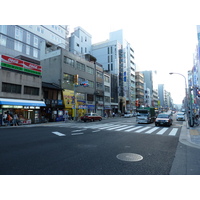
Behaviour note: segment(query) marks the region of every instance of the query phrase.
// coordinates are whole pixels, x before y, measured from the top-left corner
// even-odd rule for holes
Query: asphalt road
[[[146,134],[147,130],[136,132],[138,129],[127,132],[125,128],[130,126],[139,126],[133,123],[134,119],[124,119],[116,118],[109,121],[112,128],[108,127],[108,121],[104,120],[99,122],[72,124],[65,127],[46,126],[8,128],[0,129],[0,158],[1,162],[0,175],[160,175],[165,175],[169,174],[171,169],[179,139],[180,131],[182,122],[178,122],[168,129],[162,134],[156,134],[163,128],[161,127],[156,131]],[[148,126],[148,130],[155,128],[154,124],[141,124],[140,130]],[[177,129],[176,135],[169,135],[173,128]],[[121,127],[113,128],[117,125]],[[124,130],[118,130],[124,128]]]

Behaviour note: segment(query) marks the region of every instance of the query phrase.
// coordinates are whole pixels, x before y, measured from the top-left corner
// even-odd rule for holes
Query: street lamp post
[[[170,72],[169,74],[171,75],[173,74],[177,74],[183,77],[185,81],[185,88],[186,102],[186,106],[187,118],[189,118],[189,119],[188,123],[189,121],[189,126],[192,127],[194,126],[194,122],[192,114],[192,106],[189,98],[189,104],[188,101],[188,96],[187,87],[187,83],[186,78],[183,74],[174,72]],[[190,113],[188,112],[188,108],[190,109]],[[189,97],[190,99],[190,94]]]

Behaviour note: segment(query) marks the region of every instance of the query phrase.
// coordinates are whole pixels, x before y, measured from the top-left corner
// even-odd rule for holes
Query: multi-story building
[[[92,43],[91,42],[92,36],[86,31],[81,27],[79,26],[74,29],[74,32],[72,32],[70,37],[69,40],[69,51],[73,53],[73,54],[77,54],[84,57],[84,54],[91,54],[91,47]]]
[[[157,110],[158,108],[158,90],[157,89],[153,89],[152,103],[152,106],[156,108]]]
[[[33,123],[39,122],[40,114],[40,106],[46,106],[42,100],[39,104],[34,104],[33,101],[39,100],[43,99],[42,82],[42,66],[40,66],[40,60],[42,56],[41,52],[44,52],[44,48],[52,44],[56,44],[65,48],[68,49],[68,42],[67,38],[68,32],[67,26],[57,25],[0,25],[0,53],[3,65],[0,70],[0,88],[1,88],[0,92],[1,104],[4,108],[3,102],[3,98],[9,98],[6,105],[9,106],[7,112],[20,112],[19,114]],[[29,102],[29,105],[24,103],[28,101],[28,100],[33,102]],[[20,110],[13,109],[18,107],[22,109]],[[52,101],[52,106],[56,103]],[[20,62],[20,65],[15,64]],[[14,101],[16,103],[12,103]]]
[[[119,75],[119,104],[120,112],[131,111],[133,111],[135,107],[135,96],[136,98],[135,89],[135,72],[134,53],[133,49],[129,43],[125,40],[123,34],[123,30],[119,30],[117,31],[111,32],[109,36],[109,40],[100,43],[94,44],[92,46],[92,53],[103,66],[103,68],[113,74],[115,74]]]
[[[38,123],[40,120],[40,115],[41,107],[45,107],[45,103],[42,100],[42,68],[37,61],[29,58],[22,57],[24,60],[15,58],[5,55],[0,55],[0,125],[4,124],[2,118],[3,113],[8,113],[14,116],[14,113],[18,114],[19,118],[24,123]]]
[[[144,76],[141,72],[137,72],[135,73],[136,75],[136,98],[138,101],[140,105],[141,107],[141,105],[145,105],[144,96]]]
[[[110,110],[112,110],[111,105],[111,78],[110,73],[108,73],[104,71],[104,111],[105,109],[104,115],[109,116],[112,111]]]
[[[143,72],[144,77],[144,81],[146,84],[146,88],[149,88],[150,92],[150,95],[149,93],[151,100],[151,102],[149,106],[152,106],[153,92],[153,72],[151,71],[141,71],[142,74]]]
[[[152,102],[151,96],[150,89],[148,88],[146,83],[144,83],[144,106],[147,107],[145,106],[150,107],[151,106],[151,102]]]
[[[44,49],[44,44],[47,45],[52,43],[62,47],[66,49],[68,49],[68,41],[67,36],[69,32],[67,26],[59,25],[0,25],[0,43],[1,47],[0,50],[0,54],[3,54],[14,57],[21,55],[34,59],[39,61],[41,58],[40,52],[43,47]]]
[[[159,104],[159,108],[164,108],[165,107],[164,92],[164,84],[158,84],[158,96]]]
[[[104,104],[104,82],[103,69],[101,65],[96,62],[96,58],[87,53],[84,59],[62,48],[57,49],[57,50],[47,53],[45,57],[41,62],[41,64],[44,68],[43,73],[44,74],[43,79],[44,82],[54,83],[62,88],[63,88],[63,97],[65,108],[69,115],[73,117],[77,117],[82,115],[87,112],[95,112],[103,116]],[[88,87],[81,86],[81,83],[87,83]]]

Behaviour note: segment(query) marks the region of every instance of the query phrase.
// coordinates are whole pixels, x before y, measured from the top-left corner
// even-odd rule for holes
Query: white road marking
[[[135,132],[139,133],[145,130],[150,128],[151,127],[146,127],[144,128],[143,128],[139,130],[138,130]]]
[[[167,128],[162,128],[159,132],[155,133],[159,135],[165,134],[163,133],[165,132],[169,129]]]
[[[144,133],[150,134],[156,130],[160,128],[159,127],[155,127],[146,132]]]
[[[94,132],[98,132],[102,130],[94,130],[96,131],[91,131]]]
[[[115,130],[118,131],[125,130],[126,129],[134,127],[135,126],[130,126],[126,125],[128,126]]]
[[[171,136],[175,136],[178,130],[178,128],[173,128],[171,132],[168,134]]]
[[[98,129],[106,129],[112,127],[112,128],[115,127],[119,127],[119,125],[115,125],[111,124],[112,125],[108,125],[104,127]]]
[[[105,130],[114,130],[114,129],[126,126],[127,125],[120,125],[116,126]]]
[[[144,126],[136,126],[136,127],[126,130],[125,131],[125,132],[129,132],[133,130],[139,129],[140,128]]]
[[[76,132],[85,131],[87,129],[82,129],[80,130],[75,130],[71,132]]]
[[[81,135],[85,133],[82,132],[78,132],[80,133],[73,133],[70,135]]]
[[[66,135],[62,133],[55,131],[57,132],[51,132],[54,134],[60,136],[66,136]]]

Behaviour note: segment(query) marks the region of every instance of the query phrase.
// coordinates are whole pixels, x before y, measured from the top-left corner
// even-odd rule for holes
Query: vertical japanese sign
[[[0,66],[11,69],[19,71],[21,71],[32,74],[38,75],[42,75],[42,67],[38,65],[31,63],[23,61],[19,59],[14,58],[3,55],[1,55],[0,57],[1,63],[0,61]]]

